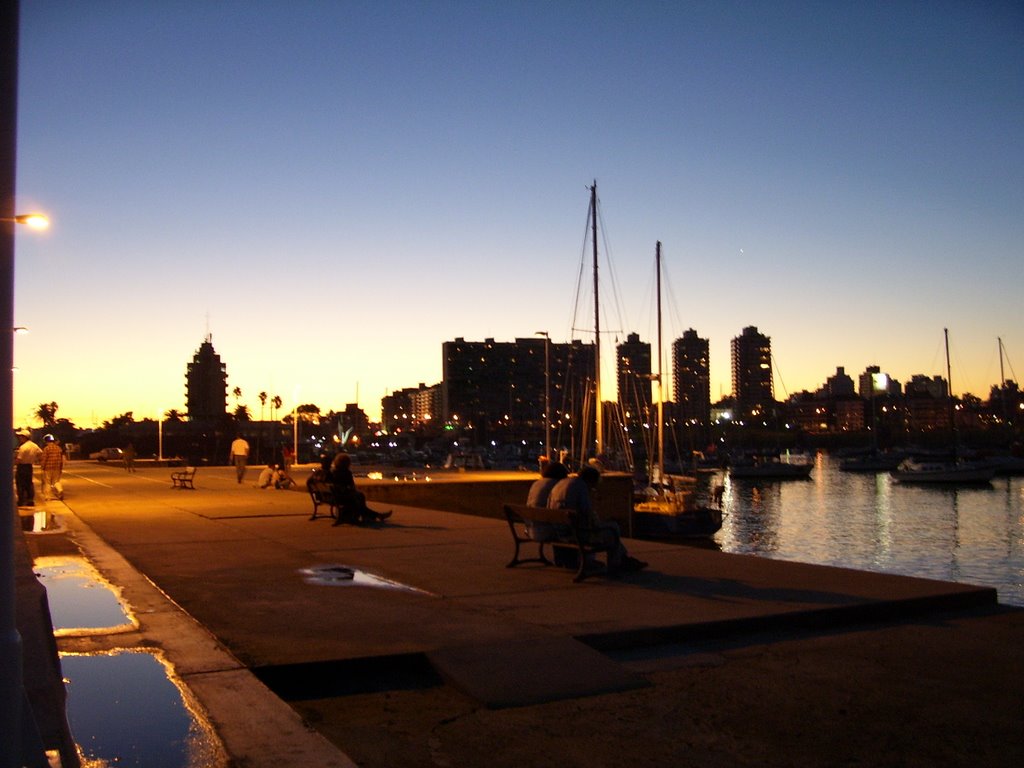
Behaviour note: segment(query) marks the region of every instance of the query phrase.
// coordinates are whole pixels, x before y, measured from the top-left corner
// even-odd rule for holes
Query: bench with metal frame
[[[515,545],[514,558],[505,566],[511,568],[523,563],[538,562],[548,566],[558,564],[559,557],[548,558],[545,553],[545,545],[550,545],[554,553],[561,551],[570,554],[576,568],[574,581],[578,582],[595,573],[614,575],[615,571],[608,563],[608,555],[620,547],[619,536],[610,529],[593,527],[587,518],[570,509],[549,509],[517,504],[505,504],[503,510]],[[526,544],[535,544],[538,548],[536,557],[520,558],[521,547]],[[596,570],[588,566],[593,562],[592,555],[605,553],[606,563],[604,569]],[[533,532],[535,523],[544,524],[551,535],[535,538]]]
[[[195,489],[194,482],[194,478],[197,467],[192,466],[190,467],[185,467],[182,471],[171,472],[172,488]]]
[[[333,519],[337,519],[339,505],[335,499],[332,485],[326,481],[313,479],[307,483],[307,488],[313,504],[313,513],[309,520],[314,520],[318,519],[318,511],[321,506],[326,506],[329,511],[329,517]]]

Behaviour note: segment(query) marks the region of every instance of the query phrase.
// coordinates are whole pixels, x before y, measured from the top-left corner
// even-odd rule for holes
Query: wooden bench
[[[171,473],[172,488],[195,489],[194,482],[194,478],[197,468],[193,466],[191,467],[185,467],[183,470]]]
[[[614,576],[614,569],[608,565],[608,554],[620,548],[619,536],[610,529],[593,527],[573,510],[540,508],[516,504],[504,504],[504,512],[515,546],[513,558],[506,566],[510,568],[526,562],[537,562],[547,565],[557,564],[545,555],[545,545],[550,545],[555,554],[559,551],[568,552],[575,558],[576,570],[574,581],[578,582],[600,571]],[[587,567],[591,560],[590,555],[604,553],[606,558],[605,568],[598,571]],[[521,547],[529,542],[538,546],[538,556],[531,558],[520,558]],[[534,538],[532,531],[537,522],[551,527],[551,537]]]
[[[329,510],[329,514],[330,518],[337,519],[338,511],[338,505],[334,497],[333,489],[330,483],[323,480],[310,480],[307,484],[307,488],[313,504],[313,513],[309,520],[316,520],[318,517],[318,510],[321,505],[327,506]]]

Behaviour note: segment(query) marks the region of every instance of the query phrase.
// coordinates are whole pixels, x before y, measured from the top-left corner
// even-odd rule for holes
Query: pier
[[[506,569],[513,547],[499,508],[475,514],[434,509],[408,498],[382,527],[331,526],[329,519],[308,520],[312,507],[305,491],[255,490],[256,470],[239,486],[230,468],[201,468],[194,491],[172,489],[167,468],[136,472],[76,461],[65,476],[66,501],[47,503],[64,524],[64,533],[25,536],[28,555],[76,546],[118,589],[138,622],[137,631],[117,636],[59,638],[59,648],[84,652],[136,645],[161,649],[197,700],[232,761],[249,766],[522,765],[583,765],[888,764],[1007,765],[1024,758],[1019,712],[1024,711],[1024,611],[999,605],[991,588],[727,554],[711,549],[629,539],[629,551],[651,564],[645,572],[575,584],[564,569],[529,565]],[[496,491],[463,478],[423,491],[489,499]],[[49,643],[40,627],[21,626],[25,646]],[[369,584],[334,578],[342,567],[379,581]]]

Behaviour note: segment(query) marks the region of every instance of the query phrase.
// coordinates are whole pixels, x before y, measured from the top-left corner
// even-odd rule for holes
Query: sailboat
[[[656,243],[657,343],[658,361],[657,372],[652,378],[657,384],[658,397],[657,406],[657,426],[656,467],[650,471],[651,480],[657,479],[657,484],[651,483],[648,489],[648,497],[634,504],[633,527],[637,535],[649,537],[692,537],[711,536],[722,527],[722,513],[720,508],[698,507],[695,503],[692,489],[679,487],[666,477],[664,465],[664,397],[661,288],[661,241]]]
[[[992,464],[962,460],[958,454],[957,433],[953,403],[951,371],[949,351],[948,329],[944,329],[947,376],[949,415],[953,455],[952,460],[944,461],[935,460],[919,461],[912,459],[905,460],[890,474],[901,483],[931,484],[988,484],[995,475],[996,469]]]

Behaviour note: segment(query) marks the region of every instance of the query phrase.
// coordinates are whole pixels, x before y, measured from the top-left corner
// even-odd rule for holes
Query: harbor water
[[[1000,603],[1024,607],[1024,477],[997,477],[987,486],[936,487],[900,484],[887,473],[857,473],[840,471],[837,458],[819,452],[809,480],[738,480],[722,472],[701,481],[705,490],[715,484],[723,484],[722,507],[726,517],[714,541],[726,552],[952,581],[997,588]]]

